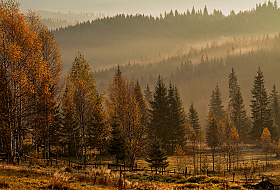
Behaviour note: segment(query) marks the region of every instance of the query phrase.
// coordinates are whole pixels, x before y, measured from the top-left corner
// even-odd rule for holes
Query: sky
[[[187,9],[191,10],[194,5],[196,10],[203,9],[206,4],[209,13],[213,13],[213,9],[222,10],[223,14],[228,15],[232,9],[237,13],[240,11],[249,10],[256,7],[256,4],[262,3],[262,4],[266,1],[256,0],[194,0],[196,1],[190,0],[15,0],[20,3],[20,11],[25,12],[29,9],[34,10],[59,11],[67,13],[68,11],[75,12],[83,12],[104,13],[105,15],[112,16],[116,15],[117,13],[132,14],[140,13],[141,14],[157,16],[161,13],[163,14],[165,11],[170,12],[171,9],[176,10],[177,9],[179,13],[184,13]]]

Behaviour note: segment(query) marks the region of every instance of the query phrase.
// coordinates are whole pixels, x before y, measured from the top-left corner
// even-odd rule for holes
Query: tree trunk
[[[213,175],[215,175],[215,150],[212,151],[213,167]]]

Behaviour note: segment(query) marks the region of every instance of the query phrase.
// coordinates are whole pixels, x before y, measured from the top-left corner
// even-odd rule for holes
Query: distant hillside
[[[245,37],[228,40],[221,44],[213,43],[202,48],[191,48],[188,54],[180,56],[171,57],[153,64],[147,64],[129,63],[119,67],[126,77],[133,78],[140,81],[143,91],[148,83],[152,90],[155,85],[156,79],[159,74],[163,76],[164,81],[167,85],[171,82],[177,85],[186,110],[187,111],[191,102],[193,102],[199,113],[202,125],[205,123],[211,93],[218,84],[222,92],[223,102],[226,108],[229,97],[228,86],[228,77],[233,66],[235,68],[241,90],[247,110],[250,115],[250,107],[251,91],[258,67],[264,72],[266,90],[270,93],[274,83],[279,91],[280,87],[280,35],[270,36],[257,37],[253,36],[249,38]],[[116,67],[111,67],[113,68],[96,71],[94,75],[99,92],[103,92],[111,81],[113,76],[116,71]]]
[[[253,34],[257,35],[267,33],[278,33],[280,30],[280,8],[270,2],[258,5],[254,9],[236,14],[233,11],[229,16],[224,16],[221,12],[216,10],[210,15],[206,7],[204,10],[192,10],[181,14],[176,11],[172,11],[158,18],[142,15],[119,15],[96,20],[57,30],[53,32],[57,42],[63,53],[63,60],[65,65],[65,69],[69,68],[73,59],[78,50],[83,53],[94,69],[104,68],[121,63],[132,61],[139,61],[142,63],[154,62],[170,55],[186,53],[191,46],[201,42],[224,39],[228,37],[249,35]]]
[[[90,21],[94,20],[98,18],[103,18],[106,16],[105,15],[101,13],[83,12],[78,13],[72,12],[65,13],[61,12],[57,12],[38,10],[40,11],[36,11],[37,14],[41,16],[41,22],[50,29],[53,30],[57,28],[70,26],[71,25],[76,25],[76,24],[88,21]]]

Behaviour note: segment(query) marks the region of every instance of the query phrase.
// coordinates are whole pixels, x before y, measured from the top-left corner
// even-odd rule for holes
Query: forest
[[[121,64],[129,61],[133,62],[142,60],[143,63],[152,62],[146,60],[153,59],[161,54],[161,57],[167,57],[177,53],[181,49],[185,52],[189,51],[190,46],[201,44],[205,44],[214,40],[218,42],[226,38],[241,37],[245,36],[269,34],[277,34],[280,29],[279,21],[280,11],[277,6],[277,2],[273,2],[269,2],[257,5],[252,10],[236,13],[233,12],[227,16],[223,15],[221,11],[215,10],[210,14],[206,6],[203,10],[195,10],[195,8],[188,10],[184,13],[180,13],[176,10],[172,10],[156,18],[152,16],[139,14],[133,15],[128,15],[120,14],[113,17],[100,18],[93,21],[89,21],[72,26],[67,27],[54,30],[53,33],[60,48],[63,54],[62,59],[65,64],[65,68],[69,70],[72,55],[77,53],[77,49],[83,53],[91,64],[92,69],[102,69],[112,65]]]
[[[71,12],[65,13],[58,11],[60,12],[45,11],[39,10],[35,12],[40,16],[42,24],[43,24],[49,28],[47,29],[54,30],[60,28],[66,27],[70,25],[75,25],[79,23],[85,22],[89,20],[93,21],[94,20],[98,18],[102,18],[106,16],[105,15],[101,13],[83,12],[78,12],[80,13]]]
[[[19,11],[19,4],[14,1],[0,1],[0,45],[0,158],[11,164],[23,167],[20,171],[29,173],[33,171],[35,165],[46,169],[40,171],[36,170],[37,174],[46,172],[46,176],[58,175],[56,168],[50,169],[55,158],[57,167],[59,158],[63,163],[63,175],[71,175],[72,181],[89,182],[110,186],[108,180],[114,188],[124,189],[135,183],[125,181],[142,175],[154,181],[155,175],[163,180],[173,168],[177,180],[176,185],[191,181],[191,175],[205,178],[239,173],[239,177],[244,175],[248,187],[248,174],[252,179],[256,172],[275,170],[280,153],[279,143],[280,131],[280,115],[279,76],[280,66],[279,62],[280,34],[233,38],[220,43],[213,41],[211,45],[199,48],[191,47],[187,53],[160,59],[153,63],[130,63],[94,71],[82,51],[72,55],[72,65],[64,73],[61,53],[55,37],[60,30],[52,31],[42,24],[38,15],[31,11],[25,15]],[[180,14],[176,12],[167,14],[162,18],[156,18],[140,16],[117,16],[86,23],[88,26],[96,22],[101,25],[105,21],[116,25],[134,19],[147,20],[145,26],[154,27],[150,22],[157,22],[164,28],[165,23],[184,23],[176,19],[189,19],[208,23],[225,22],[230,18],[232,23],[243,17],[267,13],[280,14],[277,4],[269,1],[248,12],[233,13],[226,17],[217,11],[209,15],[206,8],[202,11]],[[111,170],[107,176],[96,168],[97,164],[120,167],[118,178],[111,175]],[[66,185],[70,189],[72,182],[60,177],[43,188],[56,189],[55,184]],[[252,146],[254,151],[260,151],[262,156],[248,158],[246,152],[250,151]],[[8,183],[0,173],[0,187],[14,187],[13,183]],[[156,172],[143,175],[135,172],[139,167],[145,172]],[[71,27],[82,31],[85,23]],[[155,39],[152,28],[146,35]],[[156,34],[172,38],[169,32]],[[1,170],[6,171],[11,167],[4,164]],[[226,30],[218,29],[222,33],[229,34]],[[132,172],[125,175],[126,167]],[[173,31],[179,39],[184,37]],[[115,37],[121,37],[115,29]],[[277,30],[276,25],[270,28]],[[127,37],[135,35],[127,33]]]

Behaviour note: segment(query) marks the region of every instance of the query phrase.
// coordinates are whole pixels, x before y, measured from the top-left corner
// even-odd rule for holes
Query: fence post
[[[185,169],[185,178],[187,174],[187,166]]]

